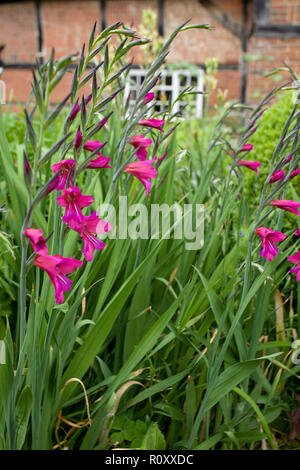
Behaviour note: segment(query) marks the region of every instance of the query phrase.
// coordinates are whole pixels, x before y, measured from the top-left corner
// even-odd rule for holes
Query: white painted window
[[[166,111],[170,103],[174,102],[180,93],[187,87],[193,87],[193,91],[204,91],[204,70],[199,68],[196,73],[186,69],[166,70],[161,71],[160,80],[154,88],[153,91],[155,92],[156,102],[155,111],[162,112]],[[129,72],[125,86],[125,101],[129,98],[129,105],[130,109],[134,105],[138,91],[144,79],[146,72],[144,69],[132,68]],[[189,95],[193,100],[193,106],[194,116],[198,118],[202,117],[203,103],[203,94],[196,94],[194,95]],[[182,110],[186,102],[179,100],[175,104],[173,108],[174,113]]]

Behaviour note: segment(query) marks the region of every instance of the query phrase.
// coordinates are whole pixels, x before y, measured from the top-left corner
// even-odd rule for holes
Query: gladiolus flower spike
[[[145,104],[147,104],[153,100],[155,96],[154,92],[149,92],[149,94],[148,92],[144,98],[143,97],[144,103]]]
[[[55,289],[55,295],[56,303],[59,304],[64,301],[64,292],[71,290],[72,281],[64,275],[71,273],[75,269],[82,266],[83,261],[72,258],[65,258],[59,255],[53,255],[55,256],[48,255],[48,251],[45,238],[43,237],[42,230],[40,229],[27,228],[24,232],[24,234],[30,241],[34,251],[38,255],[34,261],[34,265],[46,271]]]
[[[152,163],[156,160],[156,156],[154,159],[146,161],[141,161],[135,162],[128,164],[123,171],[131,174],[136,177],[141,181],[145,188],[147,198],[149,194],[151,186],[151,182],[150,180],[157,177],[157,169],[153,168]]]
[[[165,123],[165,121],[164,120],[152,119],[143,119],[139,121],[139,124],[143,126],[152,128],[160,130],[161,132],[165,132],[164,131],[162,128],[162,127]]]
[[[66,207],[65,213],[62,220],[67,223],[72,222],[73,226],[80,227],[83,220],[83,215],[81,211],[81,208],[89,206],[94,200],[93,196],[83,195],[78,187],[74,186],[64,190],[62,196],[58,197],[57,200],[58,204],[63,207]]]
[[[152,143],[152,139],[148,138],[146,138],[142,135],[134,135],[129,142],[129,144],[133,146],[136,150],[136,156],[140,159],[138,160],[145,161],[147,158],[147,152],[146,148],[150,146]]]
[[[300,202],[297,202],[293,200],[273,200],[270,204],[271,206],[285,210],[300,216],[300,211],[299,213],[298,209],[300,206]]]
[[[249,161],[241,160],[236,164],[239,166],[243,166],[248,168],[254,171],[258,174],[258,172],[257,170],[260,165],[261,167],[261,163],[257,161]]]
[[[240,151],[240,152],[244,152],[253,150],[253,144],[245,144]]]
[[[90,168],[94,169],[98,168],[111,168],[109,164],[110,160],[110,157],[105,157],[99,152],[101,151],[97,151],[97,153],[96,153],[99,157],[90,161],[86,168]],[[97,140],[91,140],[93,141],[86,141],[83,147],[86,151],[95,152],[96,150],[101,148],[104,144]]]
[[[70,159],[66,159],[68,160],[62,160],[58,163],[52,165],[52,169],[54,173],[58,173],[60,171],[58,182],[58,185],[56,186],[56,190],[61,190],[65,189],[67,181],[68,176],[71,170],[70,180],[69,181],[69,185],[72,186],[72,178],[74,170],[74,160]]]
[[[281,181],[285,178],[285,174],[284,170],[281,170],[274,172],[269,181],[271,183],[273,183],[277,181]]]
[[[70,291],[71,289],[72,281],[65,275],[73,272],[77,268],[82,266],[83,261],[72,258],[65,258],[61,256],[57,255],[53,256],[47,255],[38,255],[34,262],[34,265],[46,271],[55,289],[55,298],[57,304],[61,304],[64,300],[64,291]]]
[[[46,255],[48,254],[48,250],[45,239],[43,236],[43,233],[41,229],[27,228],[24,232],[24,234],[29,240],[35,253],[42,255]]]
[[[98,217],[98,213],[95,211],[89,216],[83,216],[83,219],[80,225],[72,223],[74,222],[70,220],[69,226],[73,229],[79,232],[80,236],[84,241],[84,247],[82,251],[87,262],[92,261],[95,249],[99,250],[103,250],[105,246],[104,242],[98,239],[94,234],[102,234],[108,232],[113,227],[110,223],[105,221]]]
[[[262,251],[260,252],[260,256],[265,257],[267,261],[272,261],[274,257],[278,254],[278,248],[274,244],[283,241],[287,236],[281,232],[273,231],[270,228],[260,227],[256,229],[256,234],[260,236],[262,241]]]

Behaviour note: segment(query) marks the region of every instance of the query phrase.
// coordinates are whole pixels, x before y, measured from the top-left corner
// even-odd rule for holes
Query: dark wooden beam
[[[164,36],[164,7],[165,1],[163,0],[158,0],[158,29],[159,35]]]
[[[262,37],[276,37],[285,38],[300,37],[300,25],[282,24],[266,24],[264,25],[260,25],[256,26],[254,32],[255,36]]]
[[[240,39],[242,39],[242,26],[226,13],[222,9],[214,0],[198,0],[200,4],[208,10],[214,18],[234,35]]]
[[[238,64],[240,63],[227,63],[221,64],[223,63],[219,64],[218,65],[218,70],[230,71],[235,70],[239,70],[240,65]],[[206,66],[205,63],[196,63],[195,65],[202,68],[202,69],[206,70]],[[136,64],[135,64],[131,67],[134,69],[140,69],[141,67],[140,65]],[[13,65],[12,66],[13,68]]]
[[[38,64],[34,63],[23,63],[19,62],[13,63],[6,63],[0,59],[0,66],[4,68],[4,69],[21,70],[31,70],[36,68]],[[93,69],[94,67],[95,66],[91,64],[87,64],[87,69]],[[71,69],[75,69],[76,67],[76,65],[74,64],[70,64],[69,67]]]
[[[241,81],[240,98],[242,103],[245,104],[247,99],[248,72],[248,64],[245,59],[245,55],[248,51],[248,34],[247,27],[248,23],[249,5],[248,0],[242,0],[242,22],[243,26],[242,31],[242,39],[241,43],[242,51],[242,56],[240,64]]]
[[[43,48],[43,36],[42,15],[42,7],[41,2],[38,0],[36,1],[35,2],[36,12],[37,32],[38,48],[38,52],[37,56],[39,65],[44,63]]]
[[[256,26],[261,25],[268,24],[269,22],[270,1],[271,0],[254,0],[254,22]]]
[[[298,37],[300,36],[300,25],[284,24],[270,24],[270,0],[254,0],[254,32],[255,36],[262,37],[279,37],[283,38]]]
[[[101,31],[105,29],[107,26],[107,12],[106,14],[107,9],[106,0],[100,0],[100,12],[101,16],[100,27]]]

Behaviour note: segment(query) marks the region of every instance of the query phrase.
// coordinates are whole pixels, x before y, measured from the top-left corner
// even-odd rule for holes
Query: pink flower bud
[[[80,126],[77,131],[77,133],[75,139],[75,149],[77,150],[81,147],[82,139],[82,134],[80,130]]]

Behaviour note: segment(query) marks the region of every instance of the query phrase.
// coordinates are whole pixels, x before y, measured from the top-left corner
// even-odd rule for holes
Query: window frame
[[[204,92],[204,79],[205,73],[203,67],[198,67],[197,74],[193,74],[190,70],[182,68],[174,69],[170,69],[166,68],[161,71],[161,76],[164,82],[156,84],[156,90],[162,92],[169,92],[171,95],[171,103],[174,103],[181,91],[187,86],[192,86],[192,79],[196,77],[197,83],[193,90]],[[125,85],[124,98],[124,103],[126,103],[131,92],[133,91],[137,91],[142,82],[141,78],[146,75],[147,71],[139,67],[132,67],[129,71]],[[195,94],[195,112],[194,116],[200,119],[203,115],[203,94]],[[180,106],[184,104],[184,101],[178,100],[175,103],[171,112],[175,113],[180,111]],[[180,80],[182,76],[185,76],[187,82],[185,87],[180,84]],[[129,81],[133,78],[137,78],[137,86],[132,85]],[[172,84],[166,84],[166,78],[172,76]],[[134,105],[135,99],[129,99],[129,106]],[[157,104],[162,107],[164,103],[158,100]],[[165,112],[162,108],[160,112]]]

